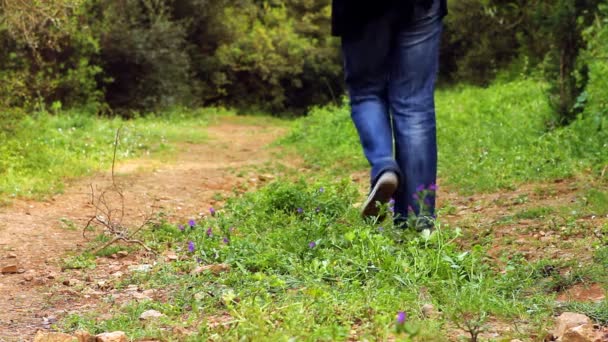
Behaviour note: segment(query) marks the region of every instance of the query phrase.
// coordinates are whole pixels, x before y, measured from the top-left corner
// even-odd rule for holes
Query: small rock
[[[28,273],[23,276],[23,279],[28,282],[31,282],[34,278],[33,274]]]
[[[262,181],[266,181],[273,180],[275,177],[273,175],[267,174],[262,174],[257,177]]]
[[[586,324],[568,329],[563,336],[561,340],[563,342],[600,342],[604,341],[602,332],[594,328],[593,324]]]
[[[55,279],[57,277],[56,273],[52,272],[48,274],[47,277],[49,279]]]
[[[431,304],[425,304],[422,308],[422,313],[425,318],[429,318],[433,317],[436,314],[434,306]]]
[[[115,331],[117,332],[108,333],[104,333],[96,335],[96,342],[128,342],[127,337],[125,333],[121,331]]]
[[[115,265],[111,265],[108,270],[111,274],[112,273],[122,270],[122,265],[118,264],[113,264]]]
[[[153,299],[142,293],[137,292],[133,292],[132,295],[133,298],[140,301],[151,300]]]
[[[7,256],[8,259],[15,259],[17,258],[17,254],[13,253],[9,253]]]
[[[130,254],[126,251],[120,251],[116,253],[117,257],[122,258],[126,257]]]
[[[226,264],[213,264],[215,265],[210,265],[200,266],[195,269],[190,273],[193,275],[197,275],[207,271],[209,271],[216,275],[230,271],[230,265]]]
[[[165,315],[155,310],[150,310],[143,312],[138,319],[146,321],[158,319],[159,318],[165,316]]]
[[[38,278],[34,278],[34,284],[39,286],[46,285],[48,282],[47,278],[39,277]]]
[[[43,325],[48,325],[55,324],[57,322],[57,318],[54,316],[49,316],[47,317],[43,317]]]
[[[142,294],[149,297],[153,297],[155,292],[153,289],[147,289],[149,290],[145,290],[141,293],[144,293]]]
[[[166,261],[171,262],[179,260],[179,257],[174,253],[168,253],[166,257]]]
[[[75,337],[67,334],[59,333],[54,333],[48,332],[38,331],[34,338],[34,342],[79,342],[79,340]]]
[[[563,313],[557,318],[556,323],[557,328],[554,330],[553,335],[558,339],[564,336],[567,331],[572,328],[591,323],[590,318],[582,314],[570,312]]]
[[[5,274],[13,274],[18,273],[18,270],[17,265],[9,265],[4,267],[3,266],[0,270],[0,273]]]
[[[111,275],[116,278],[120,278],[124,276],[124,273],[119,271],[117,272],[111,274]]]
[[[63,285],[68,286],[76,286],[81,283],[78,279],[68,279],[63,281]]]
[[[130,292],[139,291],[139,286],[134,284],[132,284],[127,286],[126,291]]]
[[[96,342],[96,337],[91,335],[89,332],[83,331],[76,331],[74,334],[75,336],[78,340],[78,342]]]
[[[106,281],[100,281],[98,282],[97,283],[97,288],[100,290],[104,291],[109,290],[113,288],[112,284]]]

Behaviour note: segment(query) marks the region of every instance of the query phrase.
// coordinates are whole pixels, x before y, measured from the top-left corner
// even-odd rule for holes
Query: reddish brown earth
[[[0,341],[12,341],[31,340],[37,330],[47,328],[63,313],[92,305],[85,301],[76,303],[65,299],[71,290],[59,291],[51,285],[65,281],[66,276],[61,269],[62,260],[67,254],[83,250],[89,243],[83,238],[82,229],[95,211],[91,203],[91,184],[96,189],[103,189],[111,185],[111,176],[108,172],[71,183],[63,194],[56,195],[44,201],[16,200],[9,207],[0,208],[0,268],[16,265],[19,273],[11,274],[0,274]],[[124,189],[125,207],[125,224],[137,225],[152,213],[164,212],[170,221],[186,220],[207,211],[209,207],[220,204],[221,198],[237,192],[242,192],[268,179],[271,175],[260,176],[276,159],[268,145],[284,133],[285,129],[274,125],[254,125],[238,122],[238,118],[227,117],[204,129],[208,132],[209,140],[206,144],[181,145],[170,163],[161,163],[152,159],[135,160],[117,164],[115,172],[115,181]],[[131,256],[120,262],[108,261],[100,270],[109,272],[136,262]]]

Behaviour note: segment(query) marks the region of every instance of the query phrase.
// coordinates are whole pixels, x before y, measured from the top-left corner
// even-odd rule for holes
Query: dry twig
[[[130,244],[137,244],[143,247],[147,251],[156,254],[156,252],[140,240],[133,238],[143,229],[153,222],[153,215],[146,215],[144,221],[139,227],[132,229],[122,224],[125,214],[125,199],[122,189],[117,183],[115,177],[115,167],[117,151],[120,135],[120,127],[116,132],[113,155],[111,176],[112,184],[107,188],[103,190],[96,196],[95,190],[92,184],[90,185],[91,191],[91,203],[95,209],[95,213],[88,221],[86,225],[83,229],[83,237],[86,238],[86,232],[95,225],[100,226],[104,228],[104,233],[112,237],[109,241],[94,249],[94,254],[113,244],[120,241]],[[116,200],[119,204],[118,209],[115,204]]]

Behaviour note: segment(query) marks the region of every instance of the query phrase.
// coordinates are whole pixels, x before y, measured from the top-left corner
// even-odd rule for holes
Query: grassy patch
[[[570,126],[552,131],[547,131],[546,126],[552,115],[551,109],[546,100],[544,85],[531,80],[525,80],[482,88],[466,86],[438,91],[436,97],[439,152],[439,173],[444,183],[454,186],[464,193],[495,190],[499,188],[511,188],[518,183],[568,177],[591,169],[599,173],[608,161],[607,145],[608,131],[604,125],[581,118]],[[291,134],[283,140],[283,144],[293,146],[312,167],[334,170],[335,175],[366,168],[367,164],[363,156],[356,132],[350,118],[348,106],[315,108],[307,118],[298,121]]]
[[[63,270],[72,269],[95,269],[96,265],[94,258],[94,256],[89,253],[85,253],[83,254],[71,256],[64,258],[61,265]]]
[[[181,112],[177,111],[158,116],[151,116],[129,120],[102,118],[74,111],[52,115],[48,113],[37,113],[11,121],[0,129],[0,198],[21,197],[36,197],[61,191],[66,179],[90,174],[95,171],[107,168],[111,164],[116,131],[120,128],[121,132],[117,158],[121,160],[140,156],[144,154],[161,152],[171,150],[171,144],[178,142],[202,142],[205,138],[204,125],[217,113],[221,114],[226,112],[211,110]]]
[[[158,289],[167,294],[161,302],[133,303],[114,312],[113,318],[102,321],[73,317],[67,319],[64,327],[69,330],[84,328],[94,332],[117,329],[126,331],[134,338],[142,336],[172,339],[166,327],[185,325],[191,332],[191,340],[270,340],[300,339],[313,340],[346,340],[354,335],[358,339],[383,340],[395,336],[446,339],[447,324],[470,325],[482,330],[488,327],[491,319],[530,321],[551,315],[552,310],[541,289],[533,293],[525,291],[535,283],[534,268],[523,261],[513,261],[506,273],[494,268],[494,264],[486,259],[484,248],[478,245],[463,250],[458,242],[462,237],[459,229],[439,224],[432,234],[400,230],[385,222],[379,226],[364,223],[352,204],[359,199],[357,189],[347,181],[335,183],[324,181],[301,183],[276,182],[243,198],[230,200],[225,209],[182,230],[178,226],[166,223],[153,228],[146,239],[151,246],[161,250],[168,249],[181,256],[179,261],[158,264],[150,273],[134,273],[122,285],[137,284],[141,287]],[[160,311],[168,317],[154,328],[139,321],[136,316],[148,308]],[[217,272],[212,269],[195,275],[191,274],[199,265],[229,265],[229,271]],[[424,304],[433,304],[438,315],[426,319],[420,310]],[[407,327],[399,325],[395,318],[398,312],[407,312]],[[209,323],[219,317],[227,317],[224,323],[215,325]]]

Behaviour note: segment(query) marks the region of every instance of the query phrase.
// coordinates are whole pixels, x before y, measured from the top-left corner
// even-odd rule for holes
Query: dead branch
[[[93,252],[96,253],[120,241],[131,244],[137,244],[141,246],[149,253],[158,254],[143,242],[135,238],[145,227],[153,223],[153,215],[147,215],[141,225],[135,228],[132,228],[122,223],[125,216],[125,198],[122,189],[115,180],[115,169],[117,150],[120,138],[120,127],[116,132],[113,149],[113,154],[111,174],[112,185],[96,193],[95,188],[90,183],[91,193],[91,204],[94,209],[94,214],[89,219],[82,232],[84,238],[86,239],[86,233],[92,226],[99,226],[103,228],[103,233],[110,237],[109,241],[94,249]]]

